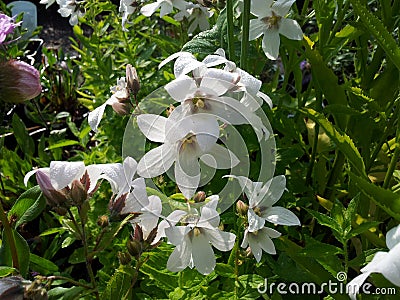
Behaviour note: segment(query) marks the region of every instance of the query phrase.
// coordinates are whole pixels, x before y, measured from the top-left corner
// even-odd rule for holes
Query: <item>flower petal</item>
[[[168,83],[164,88],[173,99],[179,102],[183,102],[195,92],[197,88],[197,86],[194,80],[190,77],[186,75],[183,75],[178,78]]]
[[[255,206],[259,206],[270,207],[276,203],[281,197],[284,191],[285,191],[286,183],[286,178],[284,175],[280,175],[274,177],[267,182],[259,191],[258,197],[258,201],[254,203]]]
[[[80,179],[85,172],[85,166],[83,162],[75,162],[55,161],[50,162],[50,176],[51,184],[53,185],[54,189],[59,190],[69,185],[75,179]]]
[[[249,38],[249,42],[250,41],[254,40],[260,37],[264,33],[266,29],[266,25],[259,19],[253,19],[251,20],[250,21]]]
[[[195,233],[192,239],[192,251],[193,261],[196,268],[201,274],[205,275],[209,274],[214,270],[216,262],[215,256],[211,246],[205,235],[201,233],[197,235],[197,237]]]
[[[24,177],[24,185],[27,186],[28,182],[28,181],[32,175],[36,173],[36,172],[40,170],[42,172],[48,176],[49,178],[50,176],[50,168],[38,168],[40,169],[35,169],[28,172]]]
[[[278,0],[274,2],[271,8],[276,14],[276,15],[284,17],[287,15],[291,7],[296,0]]]
[[[260,262],[262,255],[262,249],[258,242],[257,237],[254,233],[249,232],[248,235],[248,240],[251,251],[255,258],[257,262]]]
[[[176,247],[170,256],[167,262],[167,269],[173,272],[178,272],[184,270],[190,264],[192,256],[191,253],[192,253],[192,249],[191,244],[188,243],[188,239],[184,239],[180,245],[176,246]]]
[[[104,113],[105,109],[107,105],[111,105],[118,102],[118,99],[112,96],[112,97],[108,99],[105,103],[101,105],[91,112],[89,113],[88,118],[88,122],[92,130],[96,132],[98,131],[98,126]]]
[[[273,0],[251,0],[251,13],[256,16],[265,16],[270,15],[271,7],[272,3],[273,5]]]
[[[249,223],[248,227],[248,231],[251,232],[255,232],[263,228],[265,224],[265,219],[259,216],[254,212],[252,208],[249,207],[248,212],[248,223]]]
[[[199,158],[206,164],[211,167],[219,169],[227,169],[235,167],[240,161],[232,151],[218,144],[215,144],[213,148],[204,155]]]
[[[220,217],[218,212],[214,209],[207,206],[203,206],[201,209],[201,215],[199,220],[197,223],[197,227],[208,228],[208,229],[213,230],[219,226],[220,221]]]
[[[144,155],[141,159],[138,164],[137,171],[138,175],[142,177],[149,178],[155,177],[164,173],[171,167],[175,160],[176,153],[174,150],[172,145],[168,144],[164,144],[160,146],[151,150]]]
[[[353,279],[353,280],[346,284],[346,289],[349,295],[349,296],[352,300],[356,300],[356,296],[359,292],[359,288],[360,289],[362,285],[369,276],[370,274],[370,272],[366,272],[368,273],[363,273]]]
[[[141,212],[141,210],[149,205],[149,199],[147,195],[146,187],[144,178],[137,178],[132,182],[132,186],[133,190],[128,195],[125,201],[125,204],[121,211],[122,214],[126,214],[130,213]]]
[[[386,244],[389,249],[391,249],[395,246],[400,243],[400,225],[394,227],[387,232],[386,237]]]
[[[219,69],[208,69],[203,76],[200,85],[201,88],[205,87],[206,88],[212,90],[215,94],[219,96],[224,94],[228,91],[234,88],[239,80],[238,74],[226,71]]]
[[[188,151],[182,151],[179,156],[175,164],[175,180],[177,184],[179,189],[186,198],[190,199],[194,194],[199,185],[200,181],[200,166],[197,157],[193,157]]]
[[[156,1],[158,2],[151,3],[143,6],[140,11],[144,16],[148,17],[152,15],[161,5],[163,3],[160,1]]]
[[[303,38],[303,33],[301,28],[297,21],[291,19],[283,18],[282,18],[280,23],[279,26],[279,33],[283,35],[289,39],[296,40],[302,40]]]
[[[165,135],[167,123],[168,123],[168,119],[162,116],[153,114],[142,114],[137,116],[137,123],[139,128],[144,135],[150,140],[156,142],[164,143],[165,139]]]
[[[298,218],[294,213],[287,209],[282,207],[277,206],[268,208],[262,216],[264,219],[274,224],[293,226],[301,226],[300,222]]]
[[[265,30],[264,36],[262,42],[262,47],[265,54],[268,58],[272,60],[276,60],[278,58],[279,54],[280,39],[278,30],[276,29],[270,29],[266,31]]]
[[[207,229],[204,230],[204,231],[208,239],[214,247],[221,251],[228,251],[232,249],[234,245],[236,239],[236,235],[232,233],[222,231],[218,229],[211,230]]]

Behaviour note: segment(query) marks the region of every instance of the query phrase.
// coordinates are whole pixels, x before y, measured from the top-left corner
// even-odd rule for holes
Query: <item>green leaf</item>
[[[223,277],[234,278],[236,278],[235,277],[234,267],[230,265],[221,263],[217,263],[215,268],[215,272],[219,275]]]
[[[120,266],[115,272],[107,284],[106,290],[102,293],[101,298],[109,300],[118,299],[123,299],[128,291],[130,289],[133,277],[134,277],[135,271],[132,267],[128,266]],[[129,297],[125,299],[131,299]]]
[[[370,34],[372,34],[382,48],[390,59],[396,66],[400,71],[400,49],[397,42],[393,37],[388,31],[382,22],[372,13],[365,7],[361,4],[359,0],[350,0],[354,10],[359,17],[361,21],[366,28]]]
[[[35,151],[35,144],[33,140],[29,135],[24,123],[23,122],[19,117],[17,114],[14,114],[12,118],[12,126],[14,133],[16,139],[18,144],[26,156],[32,157]]]
[[[58,272],[58,266],[56,265],[52,262],[44,258],[31,253],[30,256],[30,269],[35,271],[41,274],[46,276],[52,274],[56,272]]]
[[[319,212],[313,210],[307,209],[308,212],[317,220],[320,225],[326,226],[330,228],[335,231],[341,235],[343,232],[342,228],[338,222],[334,219],[326,215]]]
[[[13,234],[15,243],[16,249],[19,265],[19,271],[22,276],[26,277],[28,273],[30,257],[30,250],[28,245],[24,238],[19,234],[16,230],[12,229]],[[12,257],[7,236],[3,233],[3,238],[0,250],[0,264],[8,266],[12,266]]]
[[[68,260],[69,263],[73,264],[77,264],[85,262],[86,258],[85,260],[84,248],[82,247],[77,249],[71,254],[71,255]]]
[[[8,214],[9,218],[12,216],[13,218],[17,217],[15,227],[17,227],[24,223],[30,222],[40,215],[40,214],[44,209],[46,205],[46,201],[42,194],[39,186],[35,186],[28,190],[22,194],[20,196],[15,203],[11,209]]]
[[[80,294],[84,291],[83,287],[74,286],[74,287],[69,288],[57,287],[52,289],[48,291],[48,300],[58,300],[79,299]]]
[[[323,58],[319,52],[311,47],[312,42],[308,39],[308,43],[306,42],[303,43],[306,49],[305,54],[312,66],[312,76],[313,80],[316,84],[319,89],[325,96],[327,100],[329,105],[336,104],[346,106],[347,104],[347,97],[343,86],[338,84],[338,79],[335,75],[333,71],[326,65]],[[335,113],[334,117],[340,129],[344,130],[346,123],[346,115],[336,114]]]
[[[358,176],[351,172],[348,172],[350,178],[365,196],[372,201],[381,208],[394,218],[400,221],[400,195],[396,194],[391,191],[375,185],[372,183]]]
[[[53,144],[46,149],[46,150],[50,150],[58,148],[67,147],[65,146],[79,145],[79,142],[74,140],[62,140],[55,143]]]
[[[357,174],[367,178],[364,162],[358,150],[349,136],[344,133],[340,133],[334,126],[325,116],[310,108],[304,108],[300,110],[323,128],[325,132],[329,137],[336,145],[339,150],[344,154],[349,161],[352,167]]]
[[[370,222],[366,222],[361,224],[357,227],[352,229],[348,234],[345,239],[349,239],[362,233],[363,233],[371,228],[376,227],[382,222],[376,221],[372,221]]]
[[[0,266],[0,278],[3,277],[7,276],[15,272],[16,270],[16,269],[11,267],[5,266]]]

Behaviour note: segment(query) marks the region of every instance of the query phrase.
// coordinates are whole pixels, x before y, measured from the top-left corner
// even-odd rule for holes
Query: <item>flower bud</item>
[[[121,265],[128,265],[131,261],[131,255],[130,257],[129,253],[125,252],[121,252],[119,251],[117,255],[119,259]]]
[[[40,82],[40,74],[34,67],[24,62],[16,60],[12,60],[6,62],[0,63],[0,102],[8,102],[17,104],[36,97],[41,93],[42,89]]]
[[[142,243],[135,239],[130,239],[127,243],[127,247],[128,251],[131,256],[135,257],[139,256],[142,252]]]
[[[47,174],[46,174],[41,171],[37,171],[36,174],[36,179],[41,190],[47,201],[46,201],[48,205],[52,207],[68,205],[69,201],[66,195],[63,191],[65,190],[55,190],[51,183],[50,179]]]
[[[198,192],[194,195],[193,199],[195,203],[204,202],[206,198],[206,193],[204,191],[200,191]]]
[[[126,67],[126,74],[127,86],[130,91],[135,95],[137,95],[140,89],[140,84],[136,69],[134,66],[133,68],[131,64],[128,64]]]
[[[103,216],[99,216],[97,220],[97,225],[101,227],[102,228],[104,228],[108,226],[109,224],[109,220],[107,216],[105,215],[101,215]]]
[[[113,110],[120,116],[129,115],[131,110],[132,106],[129,102],[114,102],[112,105]]]
[[[78,180],[74,180],[71,184],[71,190],[70,194],[73,202],[74,202],[75,205],[80,205],[84,202],[86,201],[87,197],[88,197],[87,192],[83,184]]]
[[[239,215],[244,216],[248,215],[247,214],[248,209],[248,205],[243,202],[244,201],[238,200],[240,201],[237,201],[236,205],[236,209]]]

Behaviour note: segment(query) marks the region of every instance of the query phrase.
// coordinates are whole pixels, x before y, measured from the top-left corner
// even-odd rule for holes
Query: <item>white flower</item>
[[[200,78],[192,78],[186,75],[182,75],[166,85],[165,89],[174,100],[183,104],[174,109],[170,117],[172,119],[179,119],[183,116],[206,113],[215,116],[225,123],[234,125],[247,124],[251,124],[255,131],[259,140],[264,136],[269,136],[268,131],[262,123],[261,119],[240,102],[233,98],[224,95],[229,91],[235,88],[236,84],[239,80],[239,75],[219,69],[209,68],[205,72]]]
[[[46,9],[50,6],[55,2],[57,1],[55,0],[40,0],[40,2],[38,3],[42,4],[46,4]],[[57,0],[58,5],[60,2],[60,0]]]
[[[126,77],[122,77],[117,80],[117,85],[110,88],[112,95],[105,103],[101,105],[91,112],[89,113],[88,118],[88,122],[93,131],[98,132],[98,126],[104,113],[105,109],[107,105],[112,105],[115,103],[129,99],[129,92],[125,78]]]
[[[281,197],[285,189],[286,181],[285,176],[282,175],[274,177],[264,184],[261,182],[253,182],[249,179],[243,176],[226,175],[225,177],[237,178],[249,201],[248,216],[248,232],[255,232],[263,228],[265,224],[265,221],[275,224],[294,226],[295,225],[300,225],[300,221],[294,213],[287,209],[279,206],[273,206]]]
[[[400,287],[400,224],[387,232],[386,237],[386,244],[389,249],[389,252],[380,251],[376,253],[371,262],[361,269],[362,273],[347,284],[350,298],[355,300],[361,286],[371,273],[380,273],[388,280],[393,284]]]
[[[166,15],[171,13],[174,7],[180,10],[180,11],[185,10],[187,5],[189,3],[183,0],[159,0],[155,2],[144,6],[140,10],[143,15],[148,17],[152,15],[159,7],[160,9],[160,17],[162,17]]]
[[[127,23],[129,17],[136,9],[139,4],[137,3],[142,1],[138,0],[120,0],[119,12],[122,14],[122,29],[125,31],[129,31],[125,28],[125,24]]]
[[[70,18],[69,22],[71,26],[77,25],[78,24],[78,20],[79,18],[84,16],[85,12],[81,4],[82,2],[83,1],[69,0],[57,0],[57,2],[60,6],[60,8],[58,11],[61,15],[63,17],[70,17]]]
[[[233,233],[224,232],[218,229],[220,219],[219,215],[214,206],[216,201],[211,201],[201,208],[201,215],[187,215],[184,221],[187,225],[183,226],[168,227],[164,230],[169,241],[176,246],[169,258],[167,264],[167,268],[171,271],[176,272],[184,270],[188,266],[191,268],[195,267],[201,274],[209,274],[215,269],[216,261],[211,245],[222,251],[226,251],[231,250],[234,244],[236,237]]]
[[[255,40],[263,34],[262,47],[264,52],[269,59],[276,60],[279,54],[280,38],[279,33],[290,39],[297,40],[301,40],[303,36],[303,33],[298,23],[294,20],[285,17],[288,13],[295,0],[280,0],[276,1],[268,0],[251,0],[251,13],[258,18],[250,20],[249,40]]]
[[[201,31],[209,30],[209,24],[208,19],[214,14],[209,8],[202,6],[198,4],[188,3],[186,9],[181,11],[174,16],[174,19],[182,22],[183,18],[187,18],[190,25],[188,29],[189,34],[193,33],[198,26]]]
[[[164,144],[147,152],[138,163],[138,174],[143,177],[148,178],[154,177],[164,173],[175,163],[175,180],[179,188],[185,197],[191,198],[199,185],[200,179],[200,167],[198,159],[202,159],[205,163],[213,167],[217,164],[216,168],[229,168],[236,165],[239,162],[232,152],[216,143],[219,137],[219,128],[217,120],[211,116],[207,118],[196,115],[185,117],[180,120],[173,121],[161,116],[149,114],[146,114],[137,116],[137,120],[139,128],[150,141],[162,143]]]
[[[260,262],[262,255],[263,250],[269,254],[276,254],[275,247],[271,238],[278,238],[281,234],[277,231],[268,227],[264,227],[254,232],[250,232],[247,228],[244,234],[244,238],[241,245],[242,248],[246,248],[249,246],[257,262]]]

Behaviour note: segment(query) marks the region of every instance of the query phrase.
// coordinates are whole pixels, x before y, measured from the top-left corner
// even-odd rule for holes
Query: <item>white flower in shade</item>
[[[143,15],[148,17],[152,15],[156,10],[160,8],[160,17],[162,17],[172,12],[173,8],[176,8],[181,11],[186,9],[186,8],[189,3],[183,0],[159,0],[155,2],[150,4],[144,5],[140,10]]]
[[[120,195],[129,191],[133,177],[136,171],[137,162],[133,158],[127,157],[122,164],[118,163],[108,164],[96,164],[85,166],[84,162],[51,161],[49,168],[41,168],[33,170],[27,173],[24,178],[24,183],[26,186],[30,177],[39,171],[49,177],[51,186],[56,190],[60,190],[67,187],[71,187],[72,182],[75,180],[80,180],[87,171],[90,180],[90,184],[87,192],[90,193],[94,191],[98,180],[104,178],[110,182],[114,193]]]
[[[204,115],[204,113],[215,116],[225,123],[234,125],[251,124],[255,131],[260,141],[263,136],[269,136],[268,131],[262,123],[260,118],[257,116],[241,103],[232,97],[224,96],[227,92],[235,88],[236,84],[240,78],[237,74],[218,69],[211,68],[206,70],[202,77],[198,78],[192,78],[186,75],[182,75],[166,85],[165,89],[173,99],[183,104],[175,108],[170,117],[172,119],[179,119],[185,116],[197,114]]]
[[[122,77],[117,80],[117,85],[110,88],[112,95],[105,103],[101,105],[91,112],[89,113],[88,118],[88,122],[93,131],[98,132],[98,126],[104,113],[105,109],[107,105],[112,105],[121,102],[128,101],[129,97],[129,92],[126,81],[125,77]]]
[[[55,2],[57,1],[55,0],[40,0],[39,4],[40,2],[40,4],[44,4],[46,5],[46,9],[50,6]],[[60,0],[57,0],[58,5],[60,2]]]
[[[210,28],[208,19],[213,15],[213,11],[206,7],[196,4],[192,3],[188,3],[186,9],[181,11],[174,16],[174,19],[182,22],[183,18],[187,18],[189,23],[188,34],[193,33],[198,26],[201,31],[209,30],[209,26]]]
[[[143,177],[148,178],[154,177],[164,173],[175,163],[174,173],[176,182],[183,195],[187,198],[191,198],[200,184],[200,169],[199,158],[208,165],[218,168],[229,168],[238,164],[239,162],[235,155],[229,150],[221,146],[216,143],[219,137],[219,128],[217,120],[213,116],[207,117],[195,115],[182,118],[181,120],[173,120],[157,115],[148,114],[138,115],[137,120],[139,128],[148,139],[154,142],[162,143],[162,145],[147,152],[138,163],[138,174]]]
[[[281,197],[285,189],[286,181],[285,176],[282,175],[274,177],[264,184],[261,182],[253,182],[249,179],[243,176],[228,175],[224,177],[236,178],[244,191],[249,201],[248,216],[248,232],[255,232],[263,228],[266,220],[267,221],[274,224],[294,226],[295,225],[300,225],[300,222],[298,218],[294,213],[287,209],[279,206],[273,206]]]
[[[242,248],[246,248],[249,246],[257,262],[260,262],[262,255],[262,250],[269,254],[276,254],[275,247],[271,238],[278,238],[281,234],[277,231],[271,228],[264,227],[254,232],[250,232],[247,228],[244,234],[244,238],[241,245]]]
[[[221,251],[227,251],[232,250],[236,237],[233,233],[224,232],[218,229],[220,218],[218,213],[215,208],[216,202],[219,200],[215,200],[208,203],[200,209],[200,216],[195,214],[186,216],[183,221],[187,226],[181,226],[169,227],[165,229],[165,233],[170,243],[176,246],[169,258],[167,263],[167,267],[170,271],[177,272],[184,270],[188,266],[191,268],[195,267],[201,274],[209,274],[214,270],[216,263],[215,256],[211,245]]]
[[[133,13],[139,5],[139,2],[141,2],[141,0],[120,0],[120,4],[119,9],[120,14],[122,14],[122,28],[124,31],[128,31],[125,27],[125,25],[128,21],[129,16]]]
[[[276,60],[279,54],[280,38],[280,33],[289,39],[296,40],[302,40],[303,36],[303,33],[298,23],[294,19],[285,18],[289,11],[295,0],[280,0],[276,1],[268,0],[251,0],[251,13],[258,18],[250,20],[249,40],[254,40],[264,34],[262,42],[262,47],[264,52],[269,59]]]
[[[388,280],[393,284],[400,287],[400,224],[387,232],[386,237],[386,244],[389,249],[389,252],[380,251],[375,254],[371,262],[361,269],[362,273],[347,284],[348,293],[351,299],[355,300],[360,288],[365,281],[370,275],[372,273],[380,273]]]
[[[83,1],[67,0],[59,0],[56,2],[60,5],[60,9],[58,11],[61,15],[63,17],[70,17],[69,22],[71,26],[74,26],[78,24],[78,20],[86,14],[82,5]]]

